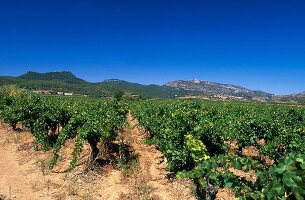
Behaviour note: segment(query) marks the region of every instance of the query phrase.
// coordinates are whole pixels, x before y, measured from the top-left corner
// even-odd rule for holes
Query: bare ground
[[[192,182],[185,180],[177,180],[169,181],[166,177],[167,172],[164,168],[166,167],[166,163],[161,163],[162,154],[153,146],[148,146],[141,143],[143,137],[143,132],[136,127],[137,122],[129,114],[128,119],[129,127],[124,130],[124,140],[129,143],[130,147],[138,157],[138,162],[135,162],[130,168],[123,170],[108,164],[100,168],[97,168],[86,173],[81,173],[86,166],[86,162],[89,158],[90,152],[89,145],[85,145],[82,151],[80,160],[76,169],[69,173],[63,172],[68,168],[73,148],[73,140],[67,141],[60,153],[60,157],[58,165],[51,172],[48,168],[48,163],[53,152],[33,151],[33,138],[31,134],[27,132],[17,133],[13,131],[4,123],[0,123],[0,199],[5,197],[10,199],[31,200],[68,199],[66,200],[83,199],[100,199],[104,200],[131,199],[174,199],[195,199],[192,194]]]
[[[46,155],[39,151],[35,152],[31,149],[32,139],[28,133],[19,134],[11,131],[7,126],[2,124],[0,131],[0,194],[2,194],[13,199],[52,199],[51,196],[61,188],[63,182],[64,176],[63,174],[47,174],[46,169]],[[25,149],[19,151],[17,147],[21,147]]]
[[[129,113],[128,118],[128,123],[131,127],[129,134],[127,134],[125,138],[126,142],[130,144],[135,154],[139,155],[139,164],[135,181],[139,182],[145,185],[148,191],[144,199],[178,199],[176,200],[185,199],[195,199],[192,193],[192,183],[187,180],[177,180],[175,179],[170,181],[165,177],[168,173],[165,169],[166,163],[161,161],[163,156],[161,152],[157,150],[155,146],[153,145],[148,146],[142,143],[145,136],[145,134],[141,128],[137,127],[138,123],[137,120],[133,119]],[[136,186],[139,183],[135,183]]]

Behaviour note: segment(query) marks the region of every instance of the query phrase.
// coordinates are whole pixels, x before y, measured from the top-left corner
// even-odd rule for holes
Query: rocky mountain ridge
[[[167,83],[163,86],[165,86],[177,89],[182,89],[188,91],[193,91],[200,92],[205,95],[215,97],[227,99],[241,99],[256,100],[267,101],[271,99],[274,95],[272,94],[260,91],[256,91],[248,89],[244,87],[234,85],[230,84],[225,84],[207,81],[206,80],[202,80],[194,79],[195,80],[183,81],[185,80],[180,80]]]
[[[30,71],[18,77],[4,76],[0,76],[0,85],[13,85],[32,90],[48,90],[68,92],[72,92],[76,94],[82,94],[100,97],[107,96],[112,96],[118,92],[123,92],[131,95],[142,96],[149,98],[192,98],[215,99],[222,99],[245,100],[265,102],[282,102],[299,101],[299,99],[305,99],[305,92],[288,95],[275,95],[261,91],[250,90],[250,89],[244,87],[231,84],[227,84],[212,82],[205,80],[200,80],[196,79],[187,81],[183,80],[180,80],[169,82],[163,85],[145,85],[137,83],[133,83],[118,79],[109,79],[96,83],[89,82],[79,78],[69,71],[55,72],[39,73]]]

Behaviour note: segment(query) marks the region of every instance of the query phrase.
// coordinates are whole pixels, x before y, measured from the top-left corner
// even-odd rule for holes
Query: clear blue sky
[[[186,80],[195,78],[218,82],[235,84],[278,94],[288,94],[305,90],[305,0],[299,0],[197,0],[73,0],[69,1],[61,0],[0,0],[0,75],[20,75],[30,70],[41,72],[63,70],[69,70],[78,76],[89,81],[97,82],[109,78],[117,78],[147,84],[153,83],[160,84],[173,80],[180,79]]]

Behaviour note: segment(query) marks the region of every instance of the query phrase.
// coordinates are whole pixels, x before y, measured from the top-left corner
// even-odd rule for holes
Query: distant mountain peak
[[[212,83],[206,80],[195,79],[197,78],[194,79],[190,81],[197,84],[206,83],[204,84],[208,84]]]
[[[170,82],[162,86],[158,85],[145,85],[137,83],[133,83],[115,78],[106,80],[102,82],[96,83],[87,82],[77,77],[71,71],[61,71],[41,73],[37,72],[30,71],[18,77],[0,76],[0,85],[15,85],[32,90],[47,90],[73,92],[77,94],[82,94],[96,96],[111,96],[117,92],[122,91],[128,94],[133,94],[147,97],[162,98],[199,98],[240,100],[267,101],[274,101],[279,102],[295,100],[303,98],[305,99],[305,92],[283,96],[277,96],[261,91],[254,91],[237,85],[212,82],[195,78],[187,81],[181,80]]]
[[[30,80],[56,80],[71,83],[86,83],[86,81],[76,77],[72,72],[68,71],[49,72],[43,73],[28,71],[28,72],[18,77],[19,78]]]
[[[34,75],[41,74],[39,75],[46,74],[67,74],[71,75],[75,76],[74,75],[71,71],[67,71],[64,70],[62,71],[45,72],[41,72],[43,73],[32,71],[28,71],[24,74],[20,76],[23,76],[31,74],[36,74]]]
[[[267,93],[257,91],[253,91],[249,89],[243,87],[230,84],[224,84],[220,83],[212,82],[205,80],[194,79],[188,81],[180,80],[167,83],[165,86],[177,89],[182,89],[182,90],[199,92],[204,95],[215,97],[232,98],[244,98],[248,99],[261,98],[268,98],[272,95]]]
[[[197,79],[193,79],[193,82],[197,84],[200,84],[201,82],[201,80]]]
[[[102,82],[126,82],[126,81],[118,79],[113,79],[115,78],[111,79],[107,79]]]
[[[300,93],[295,93],[290,95],[290,96],[299,97],[305,97],[305,91],[304,91]]]

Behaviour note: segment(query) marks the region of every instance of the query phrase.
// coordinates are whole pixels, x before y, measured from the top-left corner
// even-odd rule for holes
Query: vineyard
[[[74,168],[83,145],[87,141],[90,145],[92,149],[92,160],[98,155],[99,151],[97,147],[97,142],[102,142],[105,148],[117,139],[116,132],[122,129],[126,123],[127,107],[116,100],[102,100],[102,101],[91,99],[90,101],[79,98],[67,98],[45,97],[32,94],[26,91],[18,90],[13,90],[6,88],[1,91],[1,115],[5,122],[9,123],[14,130],[18,131],[17,123],[29,129],[36,139],[35,144],[35,149],[40,149],[45,150],[53,149],[53,157],[48,166],[52,169],[56,164],[59,156],[58,154],[65,141],[72,138],[76,138],[73,154],[73,158],[70,164],[70,169]]]
[[[192,179],[195,184],[198,197],[204,199],[215,199],[218,191],[225,188],[233,193],[238,199],[305,199],[305,108],[286,105],[200,101],[158,100],[126,101],[118,98],[110,99],[69,98],[35,95],[27,91],[11,88],[2,88],[0,92],[0,117],[16,131],[22,126],[30,131],[35,138],[35,150],[53,150],[53,156],[48,166],[51,170],[56,165],[61,147],[68,139],[75,138],[75,143],[70,169],[75,168],[81,150],[85,142],[89,143],[92,149],[91,162],[102,152],[96,145],[102,142],[105,151],[114,142],[120,140],[117,133],[126,126],[128,111],[147,132],[148,136],[144,143],[153,144],[164,154],[163,161],[167,163],[167,168],[171,177]]]
[[[197,190],[200,196],[205,199],[214,199],[218,188],[230,188],[239,199],[305,199],[305,145],[305,109],[282,105],[275,105],[253,104],[192,101],[162,101],[150,100],[132,104],[133,114],[151,135],[147,143],[154,143],[164,154],[164,160],[169,163],[168,170],[172,171],[177,177],[193,179],[197,186]],[[245,174],[252,175],[247,177]]]

